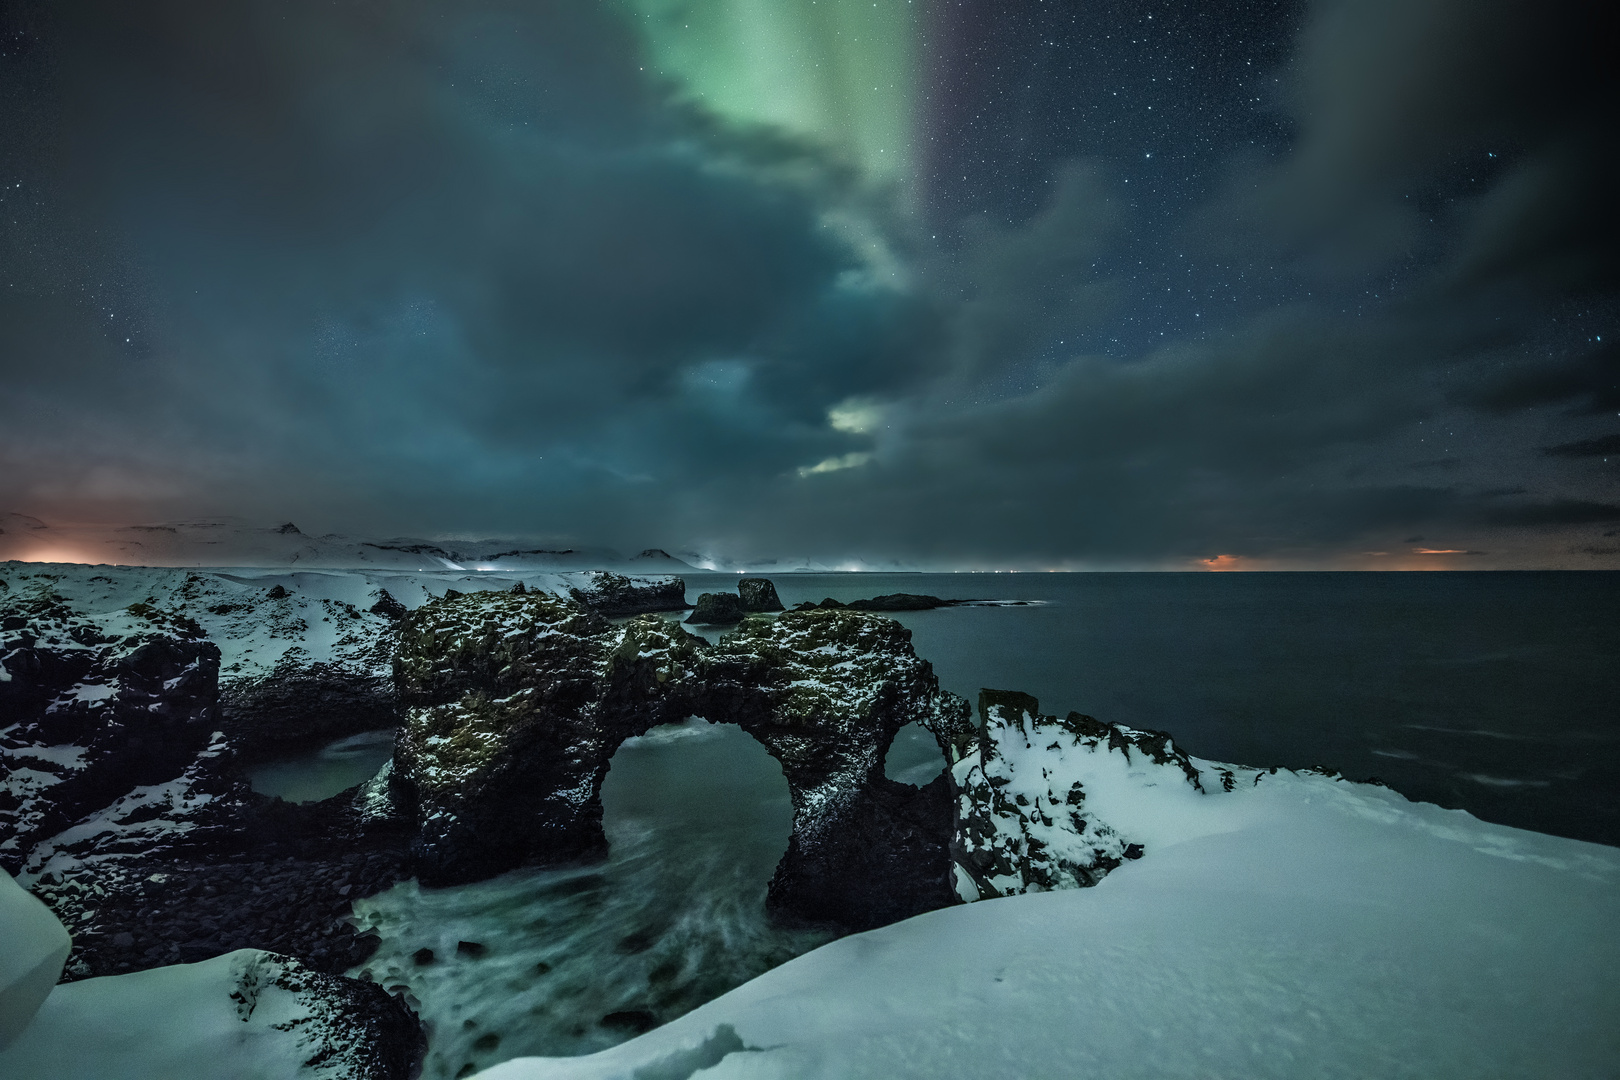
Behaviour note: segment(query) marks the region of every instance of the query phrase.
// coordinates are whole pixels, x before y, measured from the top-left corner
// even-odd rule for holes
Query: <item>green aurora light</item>
[[[650,61],[710,111],[735,121],[773,125],[823,145],[859,166],[873,182],[903,184],[911,175],[916,81],[916,6],[905,0],[625,0],[640,27]]]

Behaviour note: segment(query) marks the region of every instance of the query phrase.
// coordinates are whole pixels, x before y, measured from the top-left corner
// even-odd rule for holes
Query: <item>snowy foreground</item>
[[[1279,772],[1244,791],[1173,799],[1139,826],[1155,835],[1154,854],[1115,870],[1094,888],[1014,896],[943,910],[830,944],[784,965],[655,1032],[586,1059],[514,1059],[480,1074],[493,1080],[685,1077],[721,1078],[1146,1077],[1613,1077],[1620,1062],[1620,850],[1480,823],[1465,813],[1414,803],[1381,788]]]
[[[1114,870],[1095,887],[1011,896],[938,911],[819,948],[644,1036],[588,1058],[513,1060],[479,1074],[494,1080],[709,1078],[1162,1077],[1612,1077],[1620,1054],[1620,850],[1486,824],[1373,787],[1282,771],[1206,795],[1166,785],[1161,798],[1098,798],[1131,815],[1152,854]],[[172,1078],[307,1076],[273,1027],[237,1022],[225,964],[209,962],[57,986],[28,1032],[0,1058],[4,1076]],[[1216,769],[1194,759],[1207,780]]]

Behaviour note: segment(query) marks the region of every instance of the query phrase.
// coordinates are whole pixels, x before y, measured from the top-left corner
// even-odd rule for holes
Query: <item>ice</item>
[[[1386,789],[1282,771],[1230,792],[1175,791],[1166,809],[1142,801],[1135,821],[1124,785],[1095,785],[1115,825],[1153,838],[1148,856],[1114,870],[1096,886],[974,902],[838,941],[782,966],[662,1028],[608,1051],[578,1059],[516,1059],[480,1073],[491,1080],[576,1080],[653,1075],[728,1029],[742,1045],[701,1077],[839,1078],[1214,1077],[1608,1077],[1620,1055],[1620,850],[1482,823],[1464,813],[1411,802]],[[1201,829],[1186,814],[1201,802],[1214,817]]]
[[[39,900],[24,890],[5,872],[0,871],[0,1052],[27,1028],[59,977],[71,947],[71,939],[65,927]]]

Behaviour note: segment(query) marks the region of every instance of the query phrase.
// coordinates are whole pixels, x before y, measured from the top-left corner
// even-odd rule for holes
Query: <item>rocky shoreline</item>
[[[420,590],[407,605],[379,586],[344,599],[325,578],[264,587],[167,571],[167,593],[100,607],[62,595],[63,574],[13,575],[0,595],[0,755],[8,776],[0,795],[0,863],[47,904],[74,935],[66,982],[209,960],[246,949],[286,958],[373,1017],[379,1079],[413,1068],[421,1036],[402,1000],[344,977],[376,948],[349,923],[352,902],[413,876],[430,885],[476,881],[516,867],[592,860],[606,852],[599,787],[623,740],[694,715],[742,727],[781,764],[793,799],[793,833],[767,893],[776,918],[852,932],[989,895],[1090,885],[1144,847],[1093,811],[1078,780],[1059,793],[1021,762],[1036,735],[1054,751],[1140,761],[1202,793],[1199,775],[1165,736],[1110,726],[1077,714],[1058,722],[1023,695],[987,691],[975,723],[966,702],[942,691],[902,625],[879,614],[959,603],[904,594],[783,609],[768,579],[741,579],[737,594],[704,594],[692,619],[736,625],[714,644],[651,612],[686,609],[684,583],[600,573],[530,587]],[[245,773],[250,765],[381,726],[398,729],[394,758],[371,782],[319,802],[295,805],[251,791]],[[897,731],[911,723],[930,731],[951,768],[921,789],[886,778],[883,763]],[[117,599],[118,579],[103,574],[91,580]]]

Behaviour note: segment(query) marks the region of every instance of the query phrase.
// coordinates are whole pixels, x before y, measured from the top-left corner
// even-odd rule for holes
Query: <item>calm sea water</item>
[[[1467,573],[771,574],[785,604],[912,591],[941,597],[1038,600],[1038,606],[952,608],[898,615],[946,688],[974,700],[980,687],[1022,690],[1039,697],[1046,712],[1078,711],[1130,726],[1168,731],[1190,754],[1259,766],[1330,766],[1357,780],[1377,776],[1411,798],[1469,810],[1485,820],[1613,845],[1620,839],[1620,572]],[[688,594],[734,587],[734,575],[688,574]]]

